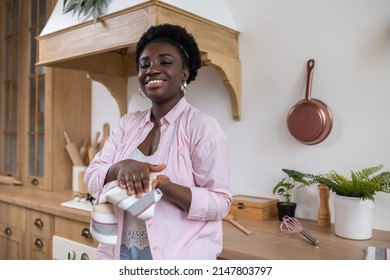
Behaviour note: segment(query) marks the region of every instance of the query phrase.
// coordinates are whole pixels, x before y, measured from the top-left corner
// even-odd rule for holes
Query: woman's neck
[[[182,95],[178,96],[178,97],[165,102],[157,103],[153,103],[152,106],[152,116],[155,120],[159,122],[168,112],[172,110],[176,105],[184,96]]]

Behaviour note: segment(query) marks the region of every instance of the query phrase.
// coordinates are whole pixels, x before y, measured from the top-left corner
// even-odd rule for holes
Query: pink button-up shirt
[[[151,253],[154,259],[216,259],[222,249],[222,220],[227,214],[231,205],[230,179],[228,142],[224,133],[215,119],[190,105],[183,97],[177,104],[161,121],[161,132],[160,142],[157,150],[152,156],[150,163],[155,164],[165,163],[167,167],[162,173],[170,177],[171,182],[189,187],[192,193],[191,205],[188,214],[163,198],[156,206],[154,217],[146,221],[146,225]],[[140,112],[129,113],[122,117],[118,126],[113,129],[102,151],[97,154],[87,169],[84,179],[93,198],[97,198],[101,192],[107,172],[111,165],[128,157],[146,138],[154,124],[150,121],[151,109]],[[122,210],[115,208],[118,219],[118,243],[114,246],[99,244],[96,259],[119,259],[124,214]]]

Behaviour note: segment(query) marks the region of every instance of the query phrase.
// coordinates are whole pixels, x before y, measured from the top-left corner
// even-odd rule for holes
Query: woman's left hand
[[[153,180],[151,185],[153,189],[158,188],[163,192],[163,193],[169,191],[167,190],[172,183],[170,179],[167,175],[158,175],[155,180]]]
[[[190,207],[192,198],[192,194],[190,188],[177,184],[172,182],[168,176],[164,175],[158,175],[156,179],[152,181],[151,185],[153,189],[158,188],[162,191],[164,197],[166,197],[169,201],[185,211],[188,212]]]

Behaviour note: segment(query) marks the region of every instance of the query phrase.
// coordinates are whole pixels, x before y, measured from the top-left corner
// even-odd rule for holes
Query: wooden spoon
[[[245,228],[241,225],[235,221],[234,222],[234,218],[233,215],[229,214],[222,220],[224,220],[229,222],[242,231],[248,235],[250,234],[250,231]]]
[[[86,161],[88,150],[87,146],[88,142],[88,139],[85,139],[83,143],[82,147],[80,147],[80,151],[79,151],[81,159],[86,163]]]
[[[109,123],[104,123],[103,128],[103,137],[101,141],[98,146],[98,151],[102,150],[105,143],[109,136],[110,132],[110,127]]]

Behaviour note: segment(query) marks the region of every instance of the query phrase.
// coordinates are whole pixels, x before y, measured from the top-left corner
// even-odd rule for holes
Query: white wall
[[[229,94],[213,68],[202,68],[196,81],[190,84],[187,97],[190,102],[218,119],[230,140],[232,190],[234,194],[242,194],[272,197],[272,187],[283,177],[282,168],[296,169],[300,171],[317,173],[335,170],[348,175],[349,171],[384,163],[385,170],[390,170],[390,151],[388,147],[390,136],[390,37],[390,1],[386,0],[246,0],[227,0],[240,35],[239,40],[240,59],[242,63],[242,118],[239,122],[232,119]],[[324,142],[311,146],[300,144],[289,134],[286,124],[287,113],[294,104],[304,98],[307,61],[310,57],[315,60],[312,96],[326,103],[332,110],[334,121],[332,132]],[[313,186],[295,191],[293,199],[298,202],[297,217],[316,219],[319,201],[317,188]],[[375,197],[374,228],[390,230],[390,194],[380,194]],[[148,102],[138,96],[137,78],[129,78],[128,112],[148,107]],[[93,135],[106,119],[101,110],[93,110]],[[111,116],[107,107],[108,102],[104,101],[105,112],[110,118],[118,112],[114,101]],[[93,94],[95,103],[102,103],[95,99],[102,95]],[[333,216],[332,195],[331,210]]]

